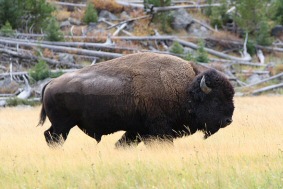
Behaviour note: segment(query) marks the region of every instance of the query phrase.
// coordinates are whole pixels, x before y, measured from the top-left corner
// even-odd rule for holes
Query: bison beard
[[[71,127],[77,126],[88,135],[94,138],[99,142],[102,136],[121,130],[127,131],[116,144],[117,147],[135,145],[142,141],[146,143],[152,139],[158,139],[173,142],[174,138],[190,135],[199,130],[204,132],[206,138],[231,123],[234,109],[233,101],[234,89],[226,78],[215,70],[210,69],[203,72],[195,65],[174,56],[151,53],[137,53],[90,66],[84,68],[74,72],[65,74],[53,80],[42,89],[42,107],[39,124],[43,125],[47,115],[52,125],[44,134],[48,145],[53,146],[61,143],[66,140]]]

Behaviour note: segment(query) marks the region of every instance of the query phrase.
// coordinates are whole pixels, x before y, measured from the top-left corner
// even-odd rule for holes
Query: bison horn
[[[200,83],[200,87],[202,91],[206,94],[210,93],[212,89],[207,86],[205,80],[205,76],[203,76]]]

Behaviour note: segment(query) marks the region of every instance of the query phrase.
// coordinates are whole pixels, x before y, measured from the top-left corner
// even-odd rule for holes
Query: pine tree
[[[275,13],[273,17],[273,19],[277,21],[279,23],[277,24],[283,25],[283,2],[282,0],[278,0],[274,3]]]
[[[168,12],[161,12],[154,14],[153,21],[153,22],[162,24],[161,25],[161,30],[166,33],[170,33],[170,26],[172,18],[171,14]],[[171,4],[171,0],[144,0],[144,5],[145,11],[149,11],[153,5],[153,7],[157,7],[170,6]]]
[[[14,35],[14,31],[13,31],[12,27],[8,21],[6,21],[5,25],[1,27],[0,32],[1,35],[6,37],[10,37]]]
[[[45,30],[46,35],[46,39],[50,41],[63,41],[64,37],[62,32],[60,31],[60,27],[56,19],[54,18],[56,17],[51,17],[49,20],[49,24],[47,26]]]
[[[182,45],[178,42],[174,42],[171,49],[170,48],[170,52],[177,54],[183,54],[184,53],[184,49]]]
[[[47,25],[48,20],[52,17],[52,12],[56,9],[51,4],[46,1],[48,0],[25,0],[24,7],[25,13],[23,17],[24,19],[22,24],[22,28],[27,31],[28,31],[31,29],[35,32],[40,32],[42,28]]]
[[[42,80],[49,77],[50,75],[50,71],[49,67],[45,61],[41,60],[39,60],[39,62],[29,71],[29,75],[36,81]]]
[[[85,23],[89,24],[91,22],[97,22],[98,18],[97,13],[97,11],[92,3],[88,3],[85,13],[83,20]]]
[[[204,46],[205,48],[204,40],[200,40],[198,44],[198,47],[196,55],[196,60],[197,62],[201,62],[205,63],[209,62],[208,55],[209,54],[205,51]]]
[[[23,4],[22,0],[0,0],[0,26],[5,24],[8,21],[10,24],[12,28],[16,28],[19,26],[21,19],[22,16],[24,12],[23,11]]]
[[[52,13],[55,9],[52,5],[45,0],[0,0],[0,26],[5,24],[7,20],[10,24],[11,24],[12,28],[22,31],[28,32],[31,28],[34,32],[39,32],[46,25],[45,21],[49,19],[52,15],[51,16]]]
[[[272,39],[270,35],[270,27],[269,27],[267,22],[264,18],[260,23],[260,25],[258,31],[256,33],[256,40],[257,44],[265,46],[268,46],[272,44]]]
[[[263,18],[265,18],[268,13],[268,6],[269,0],[236,0],[235,3],[237,11],[237,14],[233,14],[235,15],[234,19],[239,26],[245,31],[250,32],[248,33],[254,32],[257,30],[262,19]]]

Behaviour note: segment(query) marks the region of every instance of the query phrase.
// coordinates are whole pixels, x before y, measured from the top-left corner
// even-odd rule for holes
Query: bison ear
[[[200,83],[200,87],[202,91],[206,94],[210,93],[212,89],[207,86],[205,80],[205,75],[203,75],[203,76]]]

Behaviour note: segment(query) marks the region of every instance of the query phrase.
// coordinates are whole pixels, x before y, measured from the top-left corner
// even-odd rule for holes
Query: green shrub
[[[12,28],[12,27],[8,21],[6,21],[5,25],[1,27],[0,31],[0,35],[7,37],[11,37],[14,36],[15,33],[13,29]]]
[[[23,4],[22,0],[0,0],[0,24],[1,26],[5,25],[6,22],[9,22],[12,27],[12,28],[16,28],[20,27],[22,20],[25,20],[20,18],[24,16],[23,7],[22,3]]]
[[[185,60],[190,61],[195,61],[195,58],[193,54],[191,53],[187,53],[184,57]]]
[[[223,27],[223,21],[221,19],[212,17],[210,19],[210,24],[213,28],[217,27],[217,29],[222,29]]]
[[[172,31],[171,24],[173,20],[173,18],[172,14],[171,14],[167,12],[161,12],[163,13],[158,13],[156,19],[158,20],[156,21],[161,20],[161,29],[160,27],[161,31],[162,31],[166,33],[171,33]]]
[[[260,24],[259,29],[256,33],[256,38],[257,44],[265,46],[268,46],[272,44],[272,39],[270,35],[270,27],[268,25],[267,21],[262,20]]]
[[[256,45],[254,41],[248,40],[247,45],[247,52],[252,56],[256,54]]]
[[[219,7],[210,7],[206,8],[206,13],[208,17],[209,15],[210,21],[210,25],[213,27],[217,26],[218,29],[222,29],[225,24],[226,26],[227,21],[228,21],[230,16],[227,14],[226,13],[227,9],[228,11],[228,5],[226,1],[227,0],[221,0],[221,6]],[[211,1],[211,0],[209,0],[209,4],[213,3]]]
[[[50,75],[50,70],[46,62],[42,60],[38,60],[40,61],[32,68],[31,69],[29,72],[30,76],[36,81],[42,80],[49,77]]]
[[[50,73],[49,77],[52,78],[56,78],[64,74],[62,71],[59,71],[55,72],[50,72]]]
[[[208,57],[208,53],[205,51],[204,46],[204,41],[202,40],[200,40],[198,44],[198,48],[196,54],[196,58],[195,58],[197,62],[201,62],[206,63],[209,61]]]
[[[46,1],[47,0],[0,0],[0,25],[4,25],[7,21],[11,24],[12,28],[16,29],[21,32],[40,32],[45,25],[46,25],[46,21],[52,16],[52,12],[56,9],[55,8],[51,3]]]
[[[175,41],[173,44],[171,49],[170,50],[171,53],[179,54],[183,54],[184,53],[184,49],[182,45],[178,42]]]
[[[28,99],[21,99],[16,97],[14,98],[9,98],[6,102],[8,107],[9,106],[14,106],[23,105],[34,106],[39,104],[39,102],[27,100]]]
[[[276,0],[273,6],[274,6],[274,11],[273,20],[277,21],[279,23],[277,24],[283,25],[283,1],[281,0]]]
[[[49,23],[46,28],[45,30],[46,36],[46,40],[53,41],[63,41],[64,39],[63,33],[60,31],[60,27],[59,24],[55,18],[56,17],[53,17],[49,19]]]
[[[149,8],[150,5],[152,5],[156,7],[169,6],[171,5],[171,0],[144,0],[144,6],[145,8]]]
[[[210,16],[212,15],[212,8],[213,7],[209,6],[205,8],[204,9],[204,14],[209,17]],[[212,0],[207,0],[207,4],[210,5],[212,4]]]
[[[85,13],[84,18],[83,16],[83,21],[87,24],[89,24],[91,22],[97,22],[98,20],[98,18],[97,11],[92,3],[88,3]]]
[[[169,33],[172,31],[171,26],[170,27],[173,18],[170,12],[159,12],[154,14],[153,21],[154,23],[158,23],[162,24],[160,26],[161,31],[166,32],[164,33]],[[157,7],[170,6],[171,4],[171,0],[144,0],[144,7],[146,11],[149,11],[151,7],[152,6]]]
[[[45,61],[41,60],[39,60],[39,61],[34,67],[30,69],[29,74],[32,78],[36,81],[42,80],[50,77],[51,78],[55,78],[60,76],[64,73],[62,71],[52,72],[51,71],[49,67]]]

